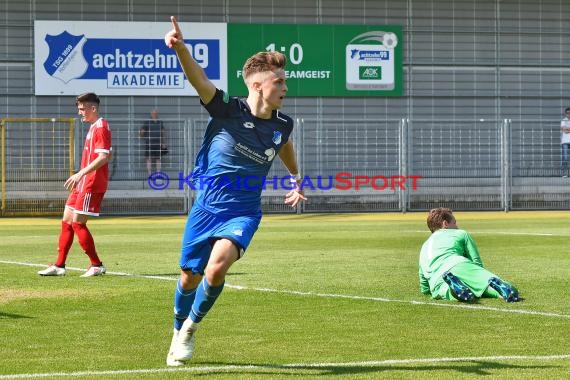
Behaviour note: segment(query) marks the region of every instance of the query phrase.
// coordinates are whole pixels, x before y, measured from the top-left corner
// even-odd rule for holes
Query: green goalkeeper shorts
[[[461,262],[454,266],[448,271],[452,273],[465,283],[472,291],[476,297],[498,298],[499,294],[494,290],[488,287],[489,281],[492,277],[498,277],[493,273],[478,265],[470,262]],[[456,300],[452,295],[448,285],[441,279],[442,284],[437,291],[439,298],[450,300]]]

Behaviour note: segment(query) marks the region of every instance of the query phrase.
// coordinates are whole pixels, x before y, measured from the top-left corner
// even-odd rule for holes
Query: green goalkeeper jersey
[[[464,262],[471,262],[482,267],[484,267],[475,243],[471,236],[465,230],[457,229],[441,229],[436,231],[426,240],[421,249],[419,261],[419,267],[420,289],[424,294],[435,294],[443,282],[442,275],[459,263]]]

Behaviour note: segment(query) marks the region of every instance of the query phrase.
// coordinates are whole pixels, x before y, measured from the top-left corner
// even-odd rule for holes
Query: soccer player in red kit
[[[78,113],[84,122],[91,124],[84,145],[81,163],[81,168],[78,172],[67,179],[64,185],[66,189],[70,191],[64,210],[59,238],[57,261],[37,274],[44,276],[62,276],[66,274],[65,265],[67,256],[76,234],[80,245],[89,258],[91,265],[81,277],[89,277],[103,275],[106,270],[96,251],[93,237],[87,227],[88,216],[98,216],[103,198],[107,189],[109,176],[108,163],[111,152],[111,131],[107,121],[99,115],[99,107],[100,101],[96,93],[85,93],[76,98]]]

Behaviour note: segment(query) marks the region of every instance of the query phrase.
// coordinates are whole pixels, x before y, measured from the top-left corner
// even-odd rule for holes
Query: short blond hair
[[[277,52],[265,52],[259,52],[247,59],[243,67],[243,76],[245,80],[252,75],[258,73],[270,71],[273,71],[277,69],[282,69],[286,66],[287,60],[284,54]]]

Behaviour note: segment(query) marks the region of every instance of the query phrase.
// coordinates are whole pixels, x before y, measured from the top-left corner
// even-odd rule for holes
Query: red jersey
[[[81,169],[83,169],[98,157],[99,153],[105,153],[109,154],[111,150],[111,131],[108,123],[104,118],[99,118],[96,122],[91,125],[85,139],[85,144],[83,150],[81,164]],[[98,193],[105,193],[107,189],[109,175],[108,162],[96,170],[84,176],[77,187],[77,192]]]

